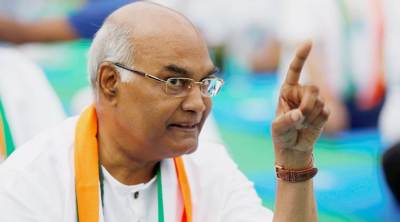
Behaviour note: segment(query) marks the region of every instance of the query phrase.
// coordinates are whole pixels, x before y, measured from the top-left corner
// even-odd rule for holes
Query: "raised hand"
[[[304,168],[309,164],[315,142],[322,132],[323,127],[329,116],[329,112],[324,102],[320,97],[318,88],[313,85],[300,85],[299,80],[302,69],[306,59],[310,52],[312,46],[311,42],[306,42],[297,50],[296,55],[290,65],[286,78],[281,87],[278,106],[276,113],[276,117],[272,125],[272,137],[275,149],[275,155],[277,164],[290,168]]]

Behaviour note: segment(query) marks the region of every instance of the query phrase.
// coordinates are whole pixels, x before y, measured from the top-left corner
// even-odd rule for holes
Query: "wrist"
[[[303,151],[288,149],[277,149],[280,151],[276,151],[275,158],[275,164],[282,167],[286,169],[303,169],[308,168],[313,166],[313,157],[312,148],[308,151]]]
[[[311,154],[312,155],[308,157],[308,161],[304,162],[302,159],[300,162],[298,158],[298,162],[289,162],[289,161],[283,164],[280,164],[276,162],[275,166],[276,176],[278,179],[291,183],[303,182],[311,179],[317,174],[318,170],[314,165],[313,159],[313,155]],[[307,158],[306,156],[302,158]]]

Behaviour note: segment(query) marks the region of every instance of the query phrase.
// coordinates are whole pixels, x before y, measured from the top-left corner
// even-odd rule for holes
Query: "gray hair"
[[[105,61],[116,62],[122,63],[128,66],[133,64],[133,52],[132,35],[133,31],[128,25],[118,24],[114,22],[107,19],[103,26],[99,29],[94,38],[88,53],[88,68],[89,80],[92,86],[92,89],[96,89],[96,84],[98,69],[101,63]],[[120,74],[121,81],[126,82],[131,80],[133,76],[132,74],[122,68],[116,67]]]

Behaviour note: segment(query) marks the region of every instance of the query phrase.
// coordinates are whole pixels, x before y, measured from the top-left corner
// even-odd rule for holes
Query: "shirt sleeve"
[[[75,32],[80,38],[92,39],[97,31],[101,26],[106,18],[114,11],[124,5],[135,1],[133,0],[111,0],[113,1],[105,0],[99,0],[97,1],[90,1],[82,7],[68,16],[68,21]]]

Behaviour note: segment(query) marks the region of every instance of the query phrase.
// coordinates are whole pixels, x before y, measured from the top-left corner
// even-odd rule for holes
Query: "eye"
[[[186,82],[185,79],[177,78],[170,78],[168,79],[167,80],[168,84],[174,87],[180,87],[184,86]]]

